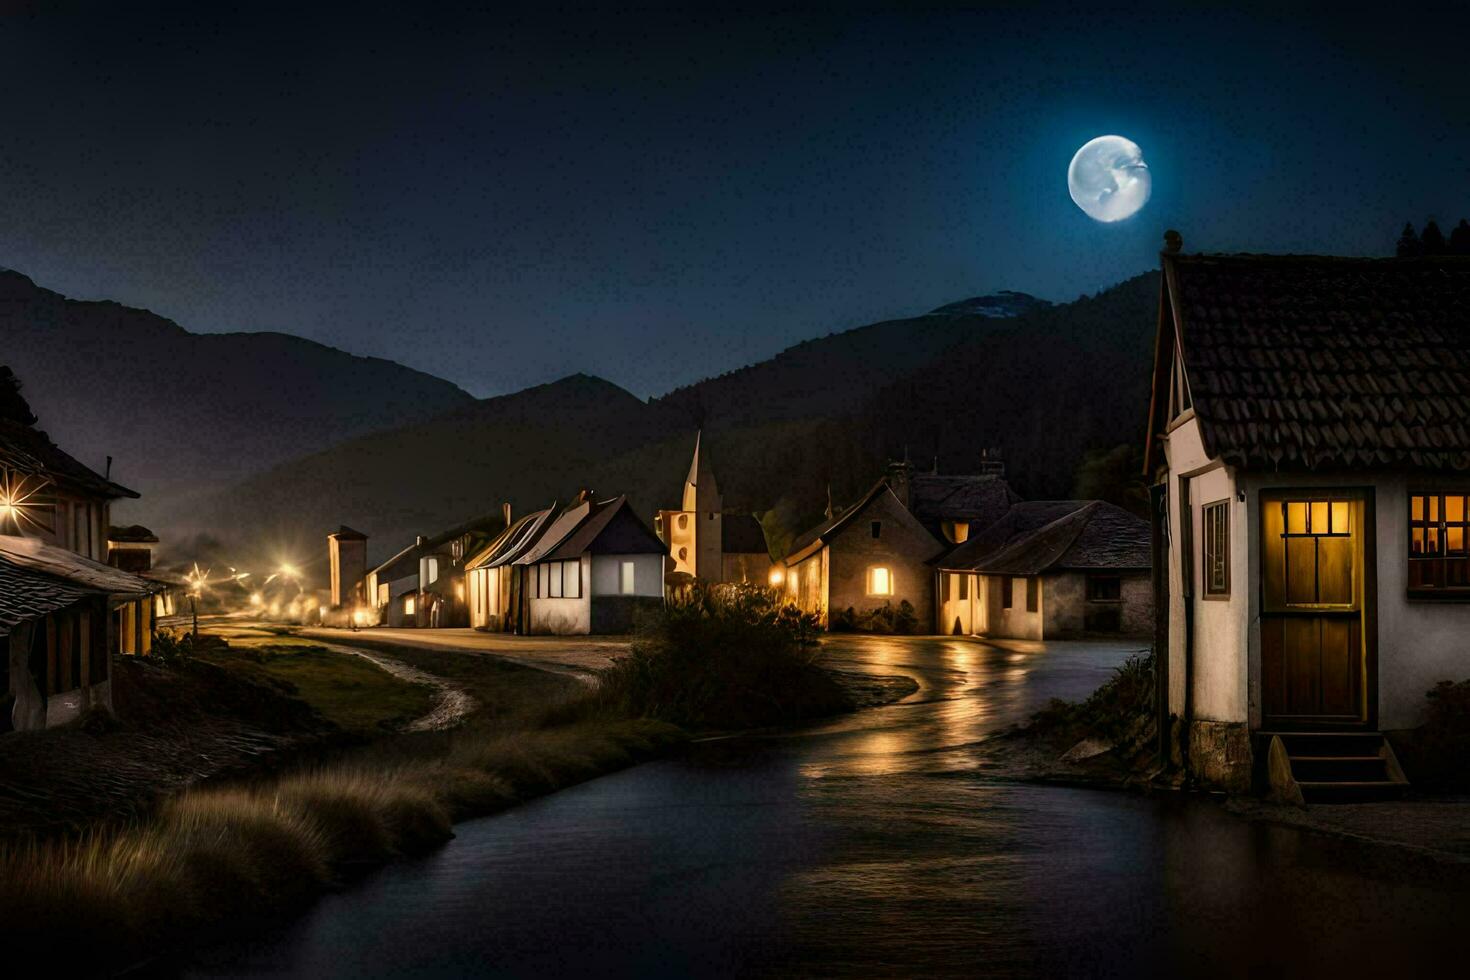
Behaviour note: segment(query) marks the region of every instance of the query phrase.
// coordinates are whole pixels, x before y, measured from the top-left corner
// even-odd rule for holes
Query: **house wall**
[[[528,633],[566,635],[591,633],[591,597],[595,592],[595,563],[592,556],[585,554],[580,557],[581,594],[578,598],[527,597]],[[535,565],[525,566],[528,577],[536,576]],[[661,594],[661,578],[658,586]]]
[[[1048,597],[1046,580],[1038,582],[1037,612],[1028,612],[1026,598],[1027,578],[1013,576],[1012,607],[1008,609],[1004,607],[1004,588],[1001,576],[981,576],[985,580],[984,595],[987,625],[983,635],[996,638],[1040,640],[1044,637],[1045,614]]]
[[[940,635],[972,635],[983,631],[985,619],[983,611],[983,577],[967,571],[940,571],[938,575],[938,602],[939,610],[936,626]],[[966,583],[964,589],[960,589],[960,579]],[[966,595],[960,599],[961,590]]]
[[[921,631],[933,629],[935,618],[933,569],[926,563],[943,550],[943,546],[917,522],[892,493],[884,492],[877,495],[869,505],[828,542],[827,597],[829,611],[853,609],[860,613],[879,608],[888,602],[896,609],[905,599],[912,605]],[[869,570],[878,566],[888,568],[893,582],[892,595],[873,595],[868,592]],[[874,521],[881,522],[880,537],[872,537],[871,526]]]
[[[389,590],[389,600],[384,613],[384,624],[391,627],[416,626],[416,617],[405,617],[403,597],[411,593],[416,595],[418,587],[418,575],[408,575],[388,582]]]
[[[827,571],[829,560],[829,549],[824,547],[802,561],[786,569],[784,580],[787,600],[803,611],[820,617],[824,626],[827,622],[828,604],[827,581]]]
[[[1254,625],[1259,614],[1259,495],[1262,490],[1296,488],[1368,488],[1373,493],[1376,595],[1378,728],[1390,730],[1414,727],[1424,722],[1427,691],[1441,680],[1461,681],[1470,678],[1470,658],[1465,637],[1470,634],[1470,602],[1408,598],[1408,513],[1410,493],[1436,491],[1470,493],[1470,477],[1417,477],[1403,473],[1368,472],[1302,476],[1249,474],[1244,481],[1252,508],[1250,527],[1251,620]],[[1249,642],[1253,725],[1260,725],[1260,630],[1253,625]]]
[[[14,626],[0,642],[7,659],[8,693],[13,700],[8,718],[0,729],[35,730],[69,723],[94,707],[112,711],[112,658],[118,638],[105,599],[99,597],[62,611]]]
[[[614,596],[622,594],[619,579],[622,561],[633,561],[635,566],[634,596],[662,598],[665,556],[660,554],[604,555],[590,556],[592,596]]]
[[[1117,635],[1143,638],[1151,635],[1153,627],[1153,602],[1151,576],[1149,572],[1120,572],[1120,598],[1117,602],[1087,600],[1087,584],[1091,574],[1108,575],[1115,573],[1105,572],[1067,571],[1046,575],[1043,584],[1044,602],[1043,609],[1044,639],[1064,639],[1107,632],[1096,629],[1092,614],[1106,607],[1117,607],[1119,622]]]
[[[335,606],[354,605],[358,598],[359,584],[366,578],[367,543],[365,539],[329,537],[330,605]]]
[[[697,515],[689,511],[660,511],[659,516],[659,528],[662,532],[662,538],[669,547],[673,562],[673,570],[695,576],[696,549],[695,544]]]

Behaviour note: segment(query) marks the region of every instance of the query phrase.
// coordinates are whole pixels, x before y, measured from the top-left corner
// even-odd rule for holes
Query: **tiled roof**
[[[1150,532],[1148,522],[1114,505],[1101,501],[1057,501],[1019,504],[986,535],[965,543],[941,561],[942,568],[972,570],[986,574],[1031,575],[1064,570],[1137,570],[1151,567]]]
[[[536,543],[549,524],[557,508],[554,502],[551,507],[525,515],[515,521],[498,536],[472,555],[466,563],[466,569],[499,567],[511,563]]]
[[[995,475],[970,475],[916,474],[909,479],[910,511],[926,526],[943,521],[960,521],[987,527],[1007,512],[1020,498],[1003,478]]]
[[[1470,470],[1470,259],[1459,257],[1411,259],[1357,259],[1304,256],[1219,256],[1164,254],[1165,281],[1177,310],[1186,376],[1206,451],[1233,465],[1272,468],[1384,467]]]
[[[104,478],[57,447],[44,432],[8,419],[0,419],[0,465],[22,473],[39,474],[44,473],[57,483],[67,485],[85,492],[109,498],[139,497],[138,493]]]
[[[85,599],[107,594],[101,590],[92,588],[0,559],[0,635],[7,635],[15,626],[70,606]]]
[[[60,547],[44,543],[34,538],[6,535],[0,535],[0,560],[34,571],[48,574],[86,588],[118,596],[139,596],[158,591],[161,586],[109,565],[100,563]]]

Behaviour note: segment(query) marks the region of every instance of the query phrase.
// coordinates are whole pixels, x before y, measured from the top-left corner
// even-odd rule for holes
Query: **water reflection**
[[[1432,959],[1459,931],[1468,905],[1463,883],[1420,876],[1345,843],[1244,823],[1207,803],[999,783],[975,775],[979,744],[994,727],[1022,719],[1052,696],[1079,697],[1093,689],[1129,650],[1074,645],[1031,649],[958,640],[851,640],[831,651],[839,665],[915,676],[920,690],[902,703],[777,737],[701,743],[685,757],[643,766],[462,827],[458,839],[428,860],[398,864],[343,894],[331,896],[304,919],[266,941],[210,951],[190,968],[198,974],[348,976],[857,976],[1180,975],[1184,976],[1409,974]]]

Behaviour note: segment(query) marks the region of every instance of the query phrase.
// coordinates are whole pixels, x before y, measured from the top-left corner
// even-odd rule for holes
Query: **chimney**
[[[906,460],[902,462],[890,462],[887,468],[886,481],[890,489],[905,507],[909,509],[911,502],[910,490],[912,471],[912,464]]]
[[[512,513],[512,508],[510,502],[503,502],[503,519],[506,526],[509,527],[511,523]]]
[[[594,496],[594,490],[590,488],[584,488],[577,494],[576,502],[579,503],[592,501]]]
[[[104,479],[110,480],[110,472],[113,459],[112,455],[107,455],[105,464]]]
[[[1164,251],[1170,253],[1179,253],[1182,249],[1182,235],[1176,230],[1170,229],[1165,232],[1164,238],[1165,246]]]
[[[415,540],[415,544],[418,548],[424,546],[427,542],[427,537],[423,535],[417,535]]]

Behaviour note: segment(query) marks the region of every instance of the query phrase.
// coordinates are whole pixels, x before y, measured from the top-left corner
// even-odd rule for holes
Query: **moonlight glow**
[[[1100,222],[1111,223],[1126,219],[1139,211],[1148,201],[1151,191],[1151,174],[1138,145],[1122,136],[1104,135],[1087,142],[1075,154],[1068,169],[1068,187],[1073,201],[1090,217]]]

